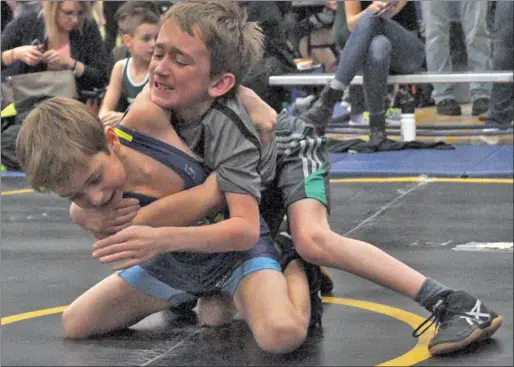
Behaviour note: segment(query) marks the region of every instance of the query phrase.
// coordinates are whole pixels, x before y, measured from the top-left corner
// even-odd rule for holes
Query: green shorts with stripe
[[[326,138],[317,136],[313,126],[298,118],[290,115],[286,110],[279,115],[276,130],[277,154],[277,170],[274,182],[263,192],[261,204],[261,211],[266,219],[274,235],[288,207],[295,202],[304,199],[316,199],[326,206],[330,212],[330,191],[329,178],[330,162],[328,156],[328,142]]]

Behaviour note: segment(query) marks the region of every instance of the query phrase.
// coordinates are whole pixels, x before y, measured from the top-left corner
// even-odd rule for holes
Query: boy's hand
[[[138,200],[133,198],[123,198],[116,207],[97,208],[85,209],[81,208],[74,204],[71,205],[70,209],[70,213],[73,223],[77,224],[83,228],[95,234],[95,237],[101,237],[106,235],[115,233],[132,225],[132,221],[136,216],[140,207]]]
[[[271,141],[273,138],[277,121],[277,114],[275,110],[261,99],[254,91],[243,86],[239,86],[238,92],[244,106],[247,111],[250,118],[260,137],[262,144],[264,145]]]
[[[110,111],[111,112],[107,112],[103,117],[102,115],[101,121],[105,127],[109,126],[112,127],[116,126],[121,120],[124,114],[120,112]]]
[[[113,266],[113,270],[119,270],[144,263],[153,257],[163,252],[158,243],[158,236],[155,228],[147,226],[131,226],[111,236],[96,242],[93,246],[94,251],[92,254],[93,258],[97,258],[101,263],[110,263],[122,261],[120,264]]]

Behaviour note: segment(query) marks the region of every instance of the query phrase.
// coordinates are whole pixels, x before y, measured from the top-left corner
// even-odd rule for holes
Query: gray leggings
[[[363,85],[365,98],[368,110],[372,115],[385,114],[384,98],[387,93],[387,79],[389,74],[409,74],[420,70],[425,58],[424,45],[417,35],[403,27],[393,20],[368,13],[362,16],[342,50],[335,75],[335,79],[347,87],[361,68],[363,72]]]

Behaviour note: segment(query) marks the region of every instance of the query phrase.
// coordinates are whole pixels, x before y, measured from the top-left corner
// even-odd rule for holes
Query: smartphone
[[[375,14],[379,15],[382,15],[389,10],[398,4],[399,1],[397,0],[390,0],[384,8]]]
[[[40,41],[40,40],[36,38],[31,43],[32,46],[36,46],[37,47],[39,51],[43,53],[45,50],[45,44]]]

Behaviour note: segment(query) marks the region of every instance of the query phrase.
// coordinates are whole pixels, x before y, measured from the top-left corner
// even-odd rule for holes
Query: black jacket
[[[93,19],[87,19],[84,26],[82,35],[75,29],[70,32],[70,49],[71,57],[81,62],[85,65],[84,73],[76,79],[78,92],[95,88],[102,88],[108,83],[108,55],[106,51],[97,25]],[[23,12],[20,16],[9,23],[1,34],[1,48],[2,52],[17,47],[31,44],[33,40],[37,39],[47,44],[45,37],[45,23],[43,13],[29,12]],[[27,65],[21,61],[17,61],[9,65],[2,64],[2,80],[11,75],[23,74],[48,70],[47,66],[44,62],[34,66]]]

